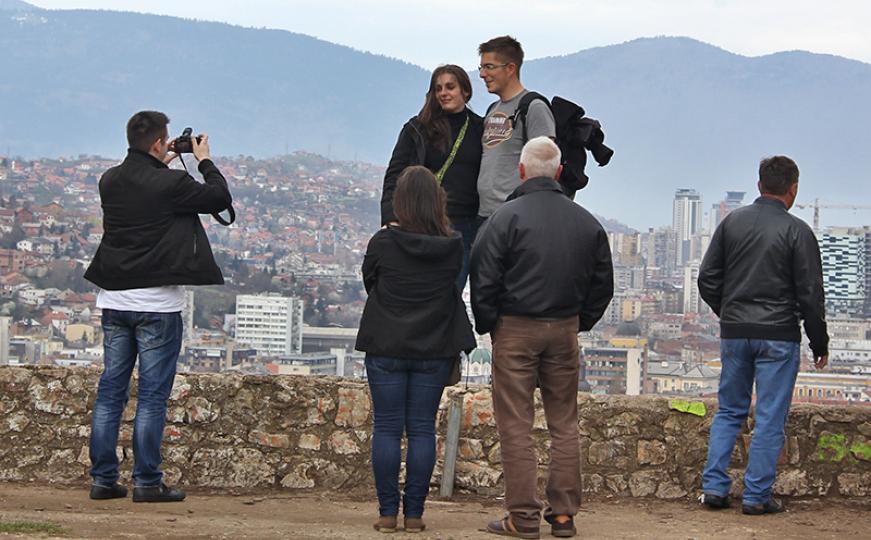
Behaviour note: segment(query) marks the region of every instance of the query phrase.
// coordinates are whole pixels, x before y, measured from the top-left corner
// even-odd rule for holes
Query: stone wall
[[[369,458],[372,410],[366,383],[341,379],[282,376],[178,375],[172,394],[165,435],[164,464],[168,483],[215,488],[349,488],[371,486]],[[586,492],[638,497],[679,498],[698,495],[714,402],[680,403],[661,397],[593,396],[579,393],[583,481]],[[92,369],[38,368],[0,368],[0,481],[82,484],[87,483],[89,423],[99,372]],[[775,491],[789,496],[871,496],[871,408],[839,408],[797,404],[791,413]],[[501,493],[500,454],[488,388],[474,387],[465,392],[456,487],[487,495]],[[124,417],[118,451],[122,459],[123,478],[130,478],[132,421],[136,400],[135,383]],[[546,459],[549,442],[540,403],[537,409],[534,434],[540,457]],[[733,466],[744,465],[750,434],[744,433],[733,452]],[[446,433],[448,397],[463,389],[451,388],[445,397],[439,417],[439,434]],[[433,481],[440,481],[440,463]]]

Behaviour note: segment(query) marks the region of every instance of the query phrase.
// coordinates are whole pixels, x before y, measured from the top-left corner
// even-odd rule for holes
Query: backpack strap
[[[551,106],[549,100],[542,95],[534,91],[530,91],[522,97],[515,112],[510,118],[513,127],[517,125],[517,121],[523,121],[523,140],[524,142],[528,140],[527,126],[526,118],[530,104],[537,99],[542,101],[550,108]]]

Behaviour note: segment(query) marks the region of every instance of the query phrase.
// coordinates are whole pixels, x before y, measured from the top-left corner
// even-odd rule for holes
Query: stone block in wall
[[[843,473],[837,476],[839,494],[843,496],[862,497],[871,496],[871,473]]]
[[[657,493],[660,483],[667,480],[667,474],[662,471],[656,470],[645,470],[641,471],[637,471],[631,474],[628,481],[629,489],[633,497],[644,497],[651,496]]]
[[[640,415],[629,412],[623,412],[606,419],[604,427],[601,428],[602,433],[606,439],[612,439],[616,437],[631,435],[636,435],[640,433]]]
[[[604,479],[601,475],[593,473],[595,474],[582,474],[582,491],[586,493],[599,493],[603,490],[605,483]]]
[[[459,459],[466,460],[478,460],[484,458],[483,444],[480,440],[476,439],[461,438],[459,441],[458,454]]]
[[[333,399],[329,397],[320,397],[315,400],[314,405],[307,408],[306,417],[304,424],[308,426],[319,425],[327,424],[327,415],[335,409],[335,403]]]
[[[610,468],[630,469],[631,464],[631,460],[627,452],[627,443],[619,439],[614,439],[603,441],[596,441],[591,443],[588,452],[588,462],[590,465],[603,466]]]
[[[668,457],[665,445],[662,441],[656,440],[639,440],[637,444],[637,462],[641,465],[660,465],[665,463]]]
[[[344,455],[357,454],[361,452],[361,451],[357,443],[349,433],[340,431],[336,431],[329,436],[328,445],[331,450],[337,454]]]
[[[618,495],[622,495],[626,493],[629,487],[629,484],[624,474],[612,474],[605,476],[605,485],[611,492]]]
[[[680,484],[672,480],[667,480],[660,482],[656,490],[655,497],[662,499],[676,499],[685,497],[689,493]]]
[[[341,387],[338,391],[338,406],[335,420],[335,424],[341,427],[360,427],[368,424],[371,407],[370,397],[368,392],[360,388],[351,388]]]
[[[31,381],[33,377],[33,372],[29,368],[9,367],[4,367],[0,372],[0,387],[4,396],[13,394],[24,393],[29,389]]]
[[[465,461],[458,461],[456,465],[455,484],[459,487],[465,488],[496,487],[500,485],[502,474],[501,470],[491,467],[488,463]]]
[[[794,469],[782,470],[778,473],[773,489],[775,494],[790,496],[803,496],[809,494],[809,484],[806,471]]]
[[[492,464],[501,464],[501,443],[495,442],[490,448],[487,454],[488,461]]]
[[[249,488],[270,486],[274,484],[275,472],[268,463],[262,452],[249,448],[202,448],[194,452],[190,461],[191,465],[185,477],[189,485],[222,488],[238,487]]]
[[[298,448],[306,450],[320,450],[322,441],[320,437],[315,434],[308,433],[300,435],[298,445],[297,443]]]
[[[290,448],[290,439],[288,435],[281,433],[270,433],[259,430],[253,430],[249,433],[248,440],[250,442],[264,447],[275,448]]]
[[[211,423],[218,419],[221,413],[221,406],[209,400],[204,397],[198,396],[187,400],[185,419],[185,423],[193,424],[200,423]]]
[[[462,432],[478,427],[495,427],[495,420],[493,414],[491,393],[483,390],[465,395],[461,427]]]
[[[867,422],[863,422],[857,426],[857,431],[865,437],[871,438],[871,423]]]

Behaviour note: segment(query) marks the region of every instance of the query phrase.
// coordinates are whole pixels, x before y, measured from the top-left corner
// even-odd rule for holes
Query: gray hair
[[[524,166],[527,178],[543,177],[554,178],[561,163],[561,153],[559,148],[549,137],[543,136],[539,136],[528,141],[522,150],[521,154],[520,161]]]

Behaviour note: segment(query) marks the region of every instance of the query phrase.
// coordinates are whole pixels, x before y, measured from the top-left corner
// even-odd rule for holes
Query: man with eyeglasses
[[[479,221],[485,220],[506,201],[507,197],[521,184],[518,169],[522,148],[527,141],[540,136],[555,138],[555,122],[550,108],[542,100],[534,100],[530,105],[524,121],[520,119],[516,122],[512,120],[523,96],[529,92],[521,84],[519,76],[524,54],[520,43],[511,36],[500,36],[481,44],[478,49],[480,57],[479,75],[486,85],[488,92],[498,95],[499,100],[490,106],[484,120],[483,153],[477,185],[479,194]],[[515,124],[526,121],[525,138],[523,126]]]

